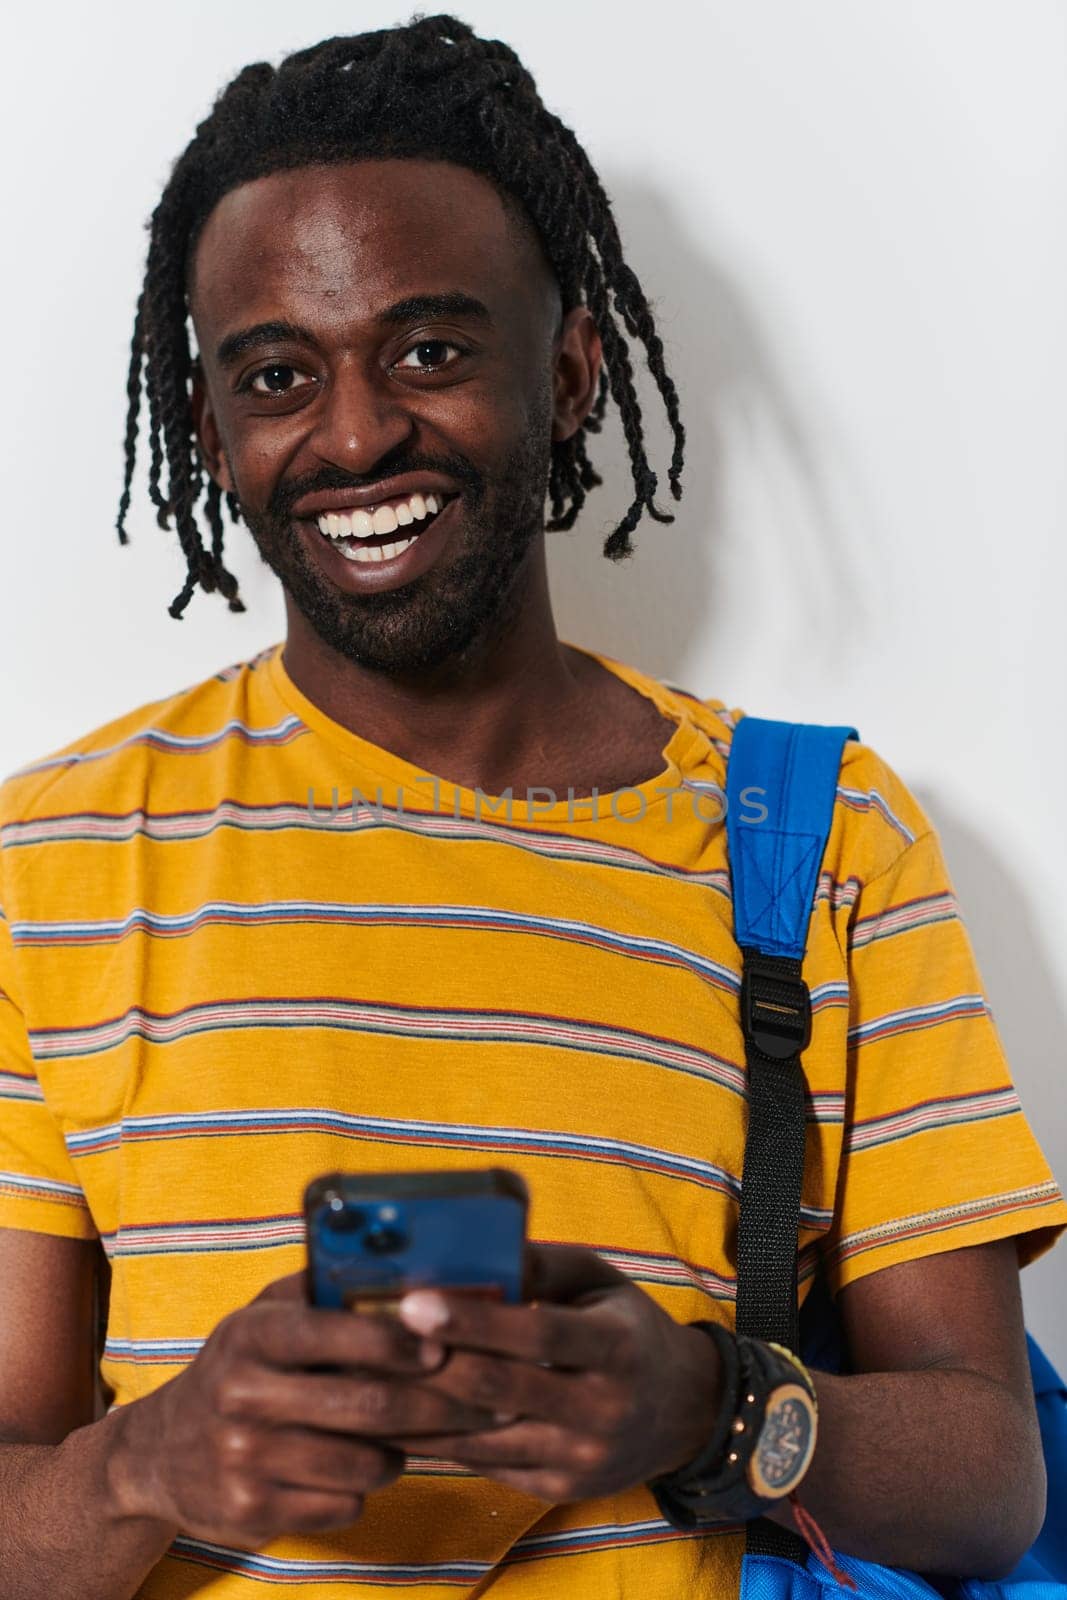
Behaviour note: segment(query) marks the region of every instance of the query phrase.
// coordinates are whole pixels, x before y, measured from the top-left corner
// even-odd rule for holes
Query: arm
[[[868,1560],[935,1573],[998,1577],[1009,1571],[1038,1535],[1045,1512],[1045,1473],[1026,1350],[1015,1242],[1010,1238],[902,1263],[870,1274],[842,1289],[838,1301],[854,1373],[844,1376],[814,1373],[819,1411],[817,1450],[797,1496],[835,1548]],[[774,1521],[796,1527],[788,1505],[771,1514]]]
[[[0,1329],[0,1565],[6,1600],[35,1600],[44,1592],[55,1600],[128,1600],[174,1538],[176,1529],[161,1521],[123,1514],[114,1490],[112,1466],[125,1420],[120,1410],[94,1423],[93,1278],[99,1246],[94,1242],[0,1228],[0,1277],[5,1287]]]
[[[150,1519],[122,1514],[111,1481],[111,1466],[122,1421],[120,1412],[78,1430],[57,1445],[0,1444],[0,1566],[4,1573],[6,1600],[37,1600],[45,1592],[54,1600],[129,1600],[172,1542],[178,1528]]]

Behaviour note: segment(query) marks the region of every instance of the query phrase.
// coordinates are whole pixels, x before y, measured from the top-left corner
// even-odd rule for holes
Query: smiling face
[[[456,164],[424,160],[375,160],[281,171],[231,190],[210,213],[197,245],[190,288],[192,316],[202,362],[192,398],[201,453],[216,483],[236,495],[259,550],[286,589],[291,631],[307,625],[325,644],[361,666],[395,673],[434,667],[497,635],[536,587],[552,441],[573,435],[594,402],[601,355],[599,337],[585,307],[561,316],[558,286],[533,230],[511,215],[488,180]]]

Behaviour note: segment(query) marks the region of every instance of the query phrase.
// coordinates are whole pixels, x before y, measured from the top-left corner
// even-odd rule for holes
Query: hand
[[[253,1301],[222,1320],[184,1373],[114,1415],[121,1421],[109,1467],[114,1498],[125,1515],[161,1520],[203,1539],[255,1549],[281,1535],[324,1531],[350,1525],[360,1517],[365,1495],[393,1481],[405,1468],[403,1451],[388,1441],[391,1435],[487,1426],[490,1412],[412,1381],[445,1356],[443,1350],[416,1337],[394,1318],[309,1306],[303,1271],[270,1283]]]
[[[416,1291],[405,1297],[398,1312],[405,1325],[442,1343],[449,1352],[443,1364],[419,1385],[499,1415],[495,1426],[482,1430],[430,1430],[391,1435],[394,1443],[412,1453],[441,1455],[496,1480],[555,1503],[592,1498],[624,1490],[681,1467],[694,1458],[710,1437],[721,1398],[720,1362],[714,1344],[703,1332],[677,1323],[629,1279],[591,1251],[567,1246],[529,1245],[524,1294],[536,1303],[513,1306],[440,1291]]]

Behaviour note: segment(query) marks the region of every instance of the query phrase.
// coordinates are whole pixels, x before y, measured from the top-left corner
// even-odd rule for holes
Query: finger
[[[425,1386],[487,1411],[574,1425],[578,1419],[595,1421],[601,1408],[610,1402],[616,1388],[613,1380],[600,1374],[576,1373],[479,1352],[457,1350],[451,1353],[445,1366],[421,1380]]]
[[[585,1497],[584,1493],[574,1492],[569,1474],[550,1468],[530,1469],[491,1466],[483,1469],[482,1475],[520,1492],[553,1504],[566,1504]]]
[[[249,1304],[256,1304],[265,1301],[297,1301],[306,1303],[306,1271],[302,1269],[268,1283],[254,1298]]]
[[[304,1490],[275,1485],[268,1490],[269,1500],[263,1507],[263,1514],[269,1523],[259,1531],[225,1530],[225,1542],[252,1552],[259,1552],[265,1543],[277,1536],[277,1530],[284,1529],[286,1534],[323,1532],[337,1530],[350,1526],[359,1520],[363,1510],[363,1496],[356,1492],[332,1493],[321,1490]]]
[[[255,1305],[267,1302],[296,1304],[308,1309],[314,1309],[320,1320],[322,1314],[334,1317],[356,1315],[371,1317],[371,1312],[334,1311],[324,1308],[312,1307],[307,1295],[307,1275],[304,1269],[270,1282],[248,1305]],[[431,1346],[424,1340],[416,1348],[418,1365],[429,1366],[438,1365],[445,1351],[439,1346]],[[387,1314],[381,1314],[382,1322],[391,1322],[394,1328],[402,1329],[402,1324]],[[400,1349],[408,1349],[407,1340],[400,1337]]]
[[[458,1432],[492,1425],[492,1414],[411,1381],[369,1376],[325,1375],[307,1372],[296,1374],[252,1366],[232,1373],[216,1402],[221,1415],[238,1421],[251,1419],[258,1423],[281,1424],[387,1440],[405,1433]]]
[[[458,1463],[462,1467],[474,1467],[484,1477],[491,1475],[484,1469],[527,1470],[542,1472],[566,1472],[575,1476],[603,1463],[603,1445],[597,1440],[548,1422],[515,1422],[512,1426],[486,1430],[480,1434],[429,1434],[405,1439],[405,1451],[420,1456],[433,1456]]]
[[[416,1290],[403,1297],[399,1310],[400,1319],[410,1328],[453,1348],[477,1349],[572,1370],[609,1370],[621,1356],[626,1326],[611,1302],[581,1308],[550,1305],[505,1305],[469,1296],[451,1295],[439,1290]],[[640,1293],[625,1278],[623,1292]]]
[[[583,1440],[572,1431],[552,1424],[521,1420],[516,1423],[478,1432],[417,1435],[397,1440],[407,1454],[439,1456],[470,1467],[492,1466],[574,1470],[582,1465]]]
[[[359,1367],[415,1375],[440,1362],[440,1347],[430,1347],[395,1317],[312,1307],[277,1299],[252,1305],[240,1314],[240,1331],[235,1336],[244,1350],[262,1363],[280,1369],[306,1368],[317,1366]]]
[[[338,1493],[365,1493],[387,1486],[402,1474],[406,1465],[403,1450],[384,1441],[372,1443],[356,1437],[295,1427],[275,1427],[265,1437],[262,1429],[234,1430],[226,1441],[225,1452],[230,1464],[256,1466],[262,1476],[279,1485],[308,1489],[320,1488]]]

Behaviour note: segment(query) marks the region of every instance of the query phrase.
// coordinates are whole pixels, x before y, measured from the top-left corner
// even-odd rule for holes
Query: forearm
[[[1035,1538],[1044,1515],[1045,1483],[1035,1417],[1026,1415],[1005,1389],[973,1371],[923,1370],[841,1376],[813,1372],[818,1402],[818,1439],[812,1463],[798,1491],[798,1500],[815,1517],[833,1548],[867,1560],[934,1573],[993,1578],[1007,1573]],[[788,1504],[772,1514],[772,1520],[796,1529]]]
[[[37,1600],[45,1593],[52,1600],[129,1600],[175,1537],[177,1529],[161,1521],[128,1515],[123,1508],[114,1467],[123,1446],[123,1417],[118,1410],[99,1421],[74,1431],[58,1445],[0,1444],[0,1570],[3,1574],[3,1600]]]

